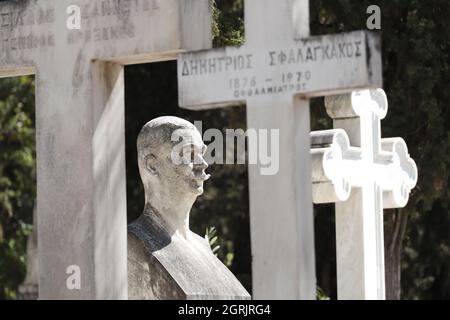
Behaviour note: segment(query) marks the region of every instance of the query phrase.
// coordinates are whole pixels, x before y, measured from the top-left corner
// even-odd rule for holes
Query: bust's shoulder
[[[141,234],[146,233],[146,229],[150,228],[149,227],[146,222],[145,219],[142,219],[142,216],[135,220],[127,226],[128,236],[134,236],[138,238]]]
[[[139,218],[127,226],[128,242],[135,245],[140,245],[144,247],[148,252],[154,252],[159,250],[167,246],[171,243],[170,237],[164,229],[157,224],[142,218]],[[127,246],[130,248],[130,245]]]
[[[203,247],[204,249],[211,250],[210,246],[207,240],[199,235],[191,231],[190,230],[190,235],[191,239],[193,239],[198,245]]]
[[[156,250],[150,250],[143,240],[133,233],[128,232],[127,238],[128,242],[127,259],[128,296],[130,300],[140,299],[186,299],[186,295],[170,273],[170,269],[163,265],[158,254],[155,254]]]
[[[137,255],[139,251],[140,252],[143,253],[145,248],[143,243],[141,239],[136,235],[132,233],[128,232],[127,235],[127,244],[128,256]]]

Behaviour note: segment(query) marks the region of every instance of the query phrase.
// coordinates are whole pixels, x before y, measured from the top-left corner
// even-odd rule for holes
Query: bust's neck
[[[191,209],[196,197],[186,197],[182,199],[165,199],[152,195],[154,196],[147,197],[143,214],[145,219],[151,219],[159,224],[169,233],[171,237],[181,237],[185,239],[189,238],[190,231],[189,226],[189,217]]]

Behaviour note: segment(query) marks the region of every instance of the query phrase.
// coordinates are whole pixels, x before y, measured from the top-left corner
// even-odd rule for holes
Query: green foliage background
[[[32,215],[36,191],[35,166],[34,93],[34,79],[30,77],[19,77],[17,78],[0,79],[0,223],[0,298],[14,298],[17,286],[23,279],[25,275],[25,259],[26,239],[32,228]]]
[[[450,100],[450,29],[448,21],[450,7],[447,0],[420,1],[416,0],[369,1],[343,0],[316,0],[310,2],[311,34],[323,34],[366,28],[366,8],[373,4],[379,5],[382,13],[383,63],[384,85],[389,101],[389,112],[382,124],[383,137],[400,136],[406,140],[411,155],[419,166],[419,182],[405,211],[410,216],[402,254],[402,299],[450,299],[450,272],[449,153],[450,149],[449,110],[447,105]],[[25,276],[25,241],[31,229],[32,211],[36,192],[35,178],[34,81],[32,77],[0,79],[0,298],[15,298],[17,287]],[[132,221],[142,210],[144,198],[137,168],[135,140],[140,129],[148,120],[161,115],[177,115],[192,121],[203,120],[203,130],[210,128],[246,128],[245,106],[198,112],[191,112],[178,108],[176,80],[176,63],[170,62],[126,67],[126,142],[128,219]],[[251,291],[251,257],[249,232],[247,172],[245,165],[213,165],[208,169],[213,178],[207,182],[204,194],[196,203],[191,216],[192,230],[203,235],[208,227],[215,226],[219,245],[218,256],[226,262],[247,288]],[[334,218],[333,206],[316,206],[315,211],[316,252],[318,284],[321,288],[320,295],[336,298]],[[213,1],[213,24],[214,46],[239,45],[244,42],[243,11],[242,0]],[[323,109],[323,99],[314,99],[311,104],[313,130],[330,128],[331,124]]]

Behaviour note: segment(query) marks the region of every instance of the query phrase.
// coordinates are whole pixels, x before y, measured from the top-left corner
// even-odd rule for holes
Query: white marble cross
[[[348,94],[325,97],[326,112],[334,121],[334,129],[330,130],[311,132],[313,171],[313,198],[315,203],[323,203],[336,202],[336,238],[338,299],[385,299],[383,223],[383,208],[395,208],[404,207],[407,203],[411,189],[417,184],[417,168],[414,161],[409,156],[406,144],[402,138],[381,138],[380,122],[386,115],[388,107],[386,95],[382,89],[354,91]]]
[[[124,116],[124,65],[172,59],[181,51],[211,48],[211,20],[209,0],[26,0],[0,2],[0,77],[36,74],[37,184],[39,279],[39,295],[41,299],[127,299],[126,205]],[[81,15],[81,29],[69,29],[71,19],[77,19],[72,5],[78,5]],[[67,280],[74,281],[75,285],[67,285]]]
[[[305,0],[245,0],[245,28],[246,42],[241,48],[231,47],[180,54],[178,60],[179,102],[181,107],[195,110],[233,105],[239,102],[247,102],[247,127],[257,129],[279,129],[279,171],[274,175],[261,175],[261,165],[248,165],[252,253],[253,295],[254,299],[315,299],[316,287],[311,182],[309,97],[346,92],[356,88],[380,87],[382,81],[381,68],[380,40],[377,35],[363,31],[314,37],[309,37],[309,2]],[[249,150],[258,150],[251,145],[254,141],[249,141]]]

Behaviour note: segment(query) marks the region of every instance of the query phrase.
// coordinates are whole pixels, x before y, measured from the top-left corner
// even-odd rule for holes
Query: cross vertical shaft
[[[358,110],[358,117],[354,115],[346,118],[334,118],[333,123],[334,128],[344,129],[347,134],[351,145],[361,149],[361,164],[366,172],[359,172],[367,178],[362,179],[358,188],[353,189],[348,200],[343,202],[336,202],[335,206],[336,212],[336,236],[338,299],[359,299],[380,300],[385,299],[383,219],[383,191],[377,181],[376,173],[371,167],[379,161],[381,141],[380,120],[384,117],[387,110],[387,101],[378,105],[376,101],[367,99],[365,104],[354,106],[350,99],[342,104],[342,108],[348,110]],[[326,107],[332,109],[332,102]],[[375,93],[372,97],[379,98]]]
[[[357,88],[378,88],[382,86],[380,44],[380,36],[364,31],[309,37],[309,9],[307,0],[245,0],[246,43],[240,47],[228,47],[205,51],[181,53],[178,59],[178,75],[179,103],[182,108],[197,110],[231,106],[238,102],[247,102],[247,128],[254,130],[278,130],[277,162],[275,172],[264,175],[265,169],[262,164],[252,165],[249,157],[249,188],[253,275],[253,296],[257,299],[315,299],[314,227],[312,209],[310,142],[308,138],[310,131],[308,98],[325,95],[334,95],[351,91]],[[250,139],[248,151],[257,151],[256,142]]]
[[[248,165],[249,177],[251,235],[253,262],[253,295],[255,299],[315,299],[315,275],[314,243],[314,238],[311,187],[309,145],[310,120],[309,115],[309,101],[286,95],[248,99],[247,104],[247,128],[271,129],[279,129],[279,172],[271,176],[261,175],[260,165]],[[307,0],[293,1],[245,0],[246,45],[256,46],[267,43],[281,45],[290,44],[296,36],[309,36],[309,8]]]
[[[41,269],[47,271],[40,274],[39,287],[39,298],[44,299],[81,299],[85,298],[120,299],[127,299],[126,246],[126,202],[124,138],[124,97],[123,66],[119,64],[87,61],[79,68],[87,71],[76,87],[72,89],[73,79],[72,75],[78,72],[70,67],[60,71],[58,76],[41,73],[37,74],[37,105],[46,107],[37,108],[36,122],[37,130],[38,195],[39,263]],[[80,290],[69,290],[66,286],[66,270],[69,265],[77,265],[80,269]],[[51,94],[45,94],[49,88],[59,88]],[[54,252],[60,252],[57,256]]]
[[[336,203],[336,234],[337,258],[338,299],[344,300],[349,299],[385,299],[384,284],[384,256],[382,191],[373,180],[368,179],[363,187],[353,190],[348,201]],[[363,160],[372,163],[379,152],[380,134],[378,121],[373,121],[371,114],[365,114],[363,117],[343,120],[334,120],[334,127],[344,129],[348,134],[350,142],[353,146],[361,147]],[[350,242],[355,244],[349,247]]]

